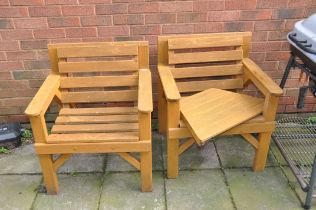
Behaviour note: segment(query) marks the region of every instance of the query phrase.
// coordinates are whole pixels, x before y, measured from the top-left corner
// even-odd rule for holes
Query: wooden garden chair
[[[151,134],[151,113],[153,109],[152,98],[151,73],[149,67],[148,42],[99,42],[97,43],[85,43],[51,44],[48,48],[52,70],[31,102],[25,112],[29,116],[35,140],[35,148],[39,158],[48,194],[58,194],[57,170],[73,153],[116,153],[141,172],[141,191],[152,191],[152,157]],[[49,135],[48,133],[44,116],[53,99],[57,99],[61,107],[57,118]],[[129,153],[140,153],[140,159]]]
[[[158,103],[159,129],[160,133],[166,133],[167,139],[167,172],[168,178],[176,178],[178,174],[178,168],[179,156],[193,144],[202,145],[214,136],[239,134],[256,149],[253,165],[253,171],[260,171],[264,170],[270,142],[270,137],[275,127],[275,116],[279,97],[283,92],[253,61],[248,58],[251,32],[236,32],[234,33],[225,33],[159,36],[158,41],[158,67],[160,82],[158,88]],[[250,97],[240,93],[251,83],[261,92],[262,97]],[[184,144],[178,141],[183,138]]]

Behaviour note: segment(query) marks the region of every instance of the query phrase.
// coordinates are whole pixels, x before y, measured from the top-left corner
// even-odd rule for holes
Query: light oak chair
[[[179,161],[179,156],[195,143],[201,146],[213,136],[239,134],[256,149],[253,164],[253,171],[264,171],[270,142],[270,137],[275,127],[275,118],[279,96],[282,94],[282,90],[249,58],[249,47],[252,33],[248,32],[235,32],[233,33],[224,33],[162,36],[158,37],[158,69],[160,81],[158,87],[158,102],[159,132],[167,135],[167,175],[169,179],[178,177]],[[263,97],[252,97],[240,94],[251,82],[260,91]],[[179,139],[185,140],[182,144]]]
[[[152,161],[151,126],[151,113],[153,109],[152,98],[151,74],[149,67],[148,42],[99,42],[97,43],[84,43],[52,44],[48,46],[52,70],[27,108],[25,113],[29,116],[35,140],[35,148],[39,158],[48,195],[58,193],[58,186],[57,171],[72,154],[79,153],[116,153],[141,172],[141,191],[152,191]],[[44,116],[53,99],[57,100],[61,107],[57,118],[49,135],[48,133]],[[140,158],[135,157],[134,153],[140,153]]]

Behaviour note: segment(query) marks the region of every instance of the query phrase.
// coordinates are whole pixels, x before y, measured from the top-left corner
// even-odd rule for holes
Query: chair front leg
[[[257,172],[263,171],[266,165],[267,156],[268,156],[270,142],[271,140],[271,136],[272,132],[264,132],[266,133],[261,133],[259,134],[258,143],[258,147],[256,150],[253,165],[253,170]]]
[[[179,126],[180,114],[180,110],[179,101],[175,101],[169,102],[168,100],[167,105],[167,120],[168,118],[167,125],[167,129],[168,127],[167,134],[167,177],[170,178],[175,178],[178,176],[179,170],[179,139],[175,138],[170,138],[168,133],[170,128],[176,128]]]
[[[141,181],[141,188],[142,192],[151,192],[153,187],[152,186],[152,150],[144,152],[140,152],[140,161]],[[145,141],[152,140],[151,133],[151,113],[145,113],[139,112],[139,135],[140,141]]]
[[[44,179],[45,187],[46,185],[47,194],[52,195],[53,195],[57,194],[59,190],[58,183],[57,174],[53,166],[53,162],[52,155],[48,154],[40,154],[42,155],[38,155],[40,162]]]

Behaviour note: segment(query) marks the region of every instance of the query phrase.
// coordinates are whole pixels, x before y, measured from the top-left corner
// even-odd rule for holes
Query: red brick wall
[[[11,121],[26,121],[23,111],[49,71],[49,65],[46,47],[48,43],[60,42],[103,41],[148,40],[151,46],[150,51],[151,55],[150,60],[153,69],[155,73],[157,35],[162,34],[185,33],[200,33],[234,31],[253,31],[253,43],[251,57],[274,79],[279,83],[281,77],[289,55],[288,50],[288,45],[285,39],[287,32],[292,29],[296,21],[316,12],[316,0],[224,0],[202,1],[110,0],[0,0],[0,116],[0,122]],[[295,112],[295,102],[297,97],[298,73],[293,73],[288,81],[285,95],[281,100],[279,111]],[[306,103],[304,111],[316,110],[315,99],[311,96],[307,96]]]

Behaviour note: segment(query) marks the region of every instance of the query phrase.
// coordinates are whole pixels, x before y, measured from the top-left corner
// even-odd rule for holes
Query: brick
[[[62,11],[63,15],[68,16],[87,16],[94,15],[94,7],[89,5],[84,5],[86,6],[62,6]]]
[[[97,29],[93,27],[94,28],[88,27],[90,28],[69,28],[65,29],[66,33],[66,37],[72,38],[89,37],[96,37],[97,35]]]
[[[11,20],[9,19],[0,19],[0,29],[6,29],[13,28],[13,25]]]
[[[50,64],[49,61],[45,60],[32,60],[28,61],[24,61],[24,66],[26,70],[43,69],[48,69],[50,68]]]
[[[178,13],[177,16],[177,22],[180,23],[185,23],[202,22],[206,22],[207,20],[207,13],[194,12],[190,13],[192,12],[188,13]]]
[[[113,2],[110,0],[79,0],[79,3],[82,4],[108,4]],[[113,3],[115,3],[114,1]]]
[[[115,37],[115,41],[142,41],[144,40],[142,36],[123,36],[119,37]]]
[[[42,83],[43,85],[44,80],[39,80],[33,79],[35,80],[29,80],[29,84],[30,88],[37,88],[41,87]]]
[[[17,50],[19,49],[19,45],[18,41],[0,41],[0,50],[3,51],[10,51]]]
[[[7,60],[5,52],[0,52],[0,61],[3,61]]]
[[[272,10],[247,10],[245,11],[241,11],[240,20],[266,20],[271,19],[272,15]]]
[[[17,89],[26,88],[30,87],[28,86],[28,82],[26,81],[9,80],[2,80],[0,83],[0,89],[12,89],[13,87]],[[11,92],[13,92],[12,90]]]
[[[96,13],[97,15],[101,15],[118,14],[122,14],[127,13],[128,9],[127,4],[112,4],[110,5],[97,5],[96,8]]]
[[[143,25],[144,23],[144,15],[140,14],[132,14],[130,15],[114,15],[113,18],[113,24],[116,25]]]
[[[0,10],[0,18],[7,17],[13,17],[11,18],[18,17],[24,17],[28,15],[27,8],[25,7],[1,7]]]
[[[286,112],[291,112],[289,113],[296,112],[309,112],[313,111],[313,104],[305,104],[303,108],[302,109],[298,109],[297,110],[296,105],[287,105],[285,111]]]
[[[7,59],[8,61],[13,60],[13,61],[24,60],[33,60],[31,59],[35,60],[36,58],[36,52],[34,51],[9,51],[11,52],[6,52]]]
[[[47,28],[47,25],[46,18],[27,18],[23,19],[15,19],[14,22],[15,28],[22,29],[28,29],[43,28]]]
[[[255,52],[262,52],[275,51],[279,51],[281,48],[282,44],[283,43],[279,41],[276,41],[272,42],[253,42],[252,45],[252,51]]]
[[[224,25],[225,31],[231,32],[238,31],[253,31],[254,25],[254,23],[252,22],[238,22],[234,21],[236,22],[225,22]]]
[[[310,16],[315,13],[316,13],[316,7],[308,7],[310,8],[306,8],[306,16]]]
[[[169,1],[170,2],[161,2],[160,5],[160,12],[170,12],[168,13],[177,12],[189,12],[193,11],[193,2],[187,1],[177,1],[173,2]]]
[[[238,11],[215,11],[208,13],[207,18],[208,21],[214,21],[212,22],[219,21],[234,21],[238,20],[240,16],[240,12]]]
[[[11,72],[1,72],[0,70],[0,80],[11,80],[12,78]],[[1,94],[2,90],[0,92],[0,97],[1,99]]]
[[[21,49],[25,50],[38,49],[47,49],[47,47],[48,41],[46,40],[31,40],[29,41],[21,41]]]
[[[20,106],[24,106],[30,102],[31,100],[31,98],[13,98],[9,99],[0,99],[0,106],[11,106],[15,107]]]
[[[294,20],[287,19],[285,23],[284,29],[286,30],[290,30],[289,31],[293,29],[295,24],[298,20],[296,19],[292,19]]]
[[[44,4],[44,0],[10,0],[11,5],[14,6],[25,6],[38,5],[42,5]]]
[[[48,60],[49,58],[48,54],[48,50],[38,50],[37,53],[38,59],[41,60]]]
[[[101,37],[105,37],[120,36],[124,36],[129,35],[129,27],[127,26],[106,26],[102,27],[98,27],[98,35]]]
[[[48,5],[66,5],[64,4],[70,5],[79,3],[76,1],[78,0],[45,0],[45,4]]]
[[[257,4],[257,8],[285,8],[287,5],[287,0],[258,0]]]
[[[256,63],[260,63],[264,61],[265,61],[265,59],[266,53],[264,52],[250,52],[249,55],[249,57],[255,61]]]
[[[36,70],[30,70],[26,71],[14,71],[13,73],[14,79],[18,80],[35,79],[45,79],[48,75],[50,71]]]
[[[131,13],[150,13],[159,12],[159,4],[157,3],[132,3],[128,5],[128,12]]]
[[[278,51],[276,52],[267,52],[266,60],[269,61],[273,61],[288,60],[290,55],[290,53],[286,51]]]
[[[286,5],[290,8],[299,7],[304,7],[308,6],[310,2],[307,0],[289,0],[288,3],[288,5]]]
[[[149,35],[160,34],[160,26],[158,25],[147,25],[145,26],[131,26],[131,35]]]
[[[272,31],[270,32],[269,32],[268,36],[268,40],[273,41],[282,40],[286,39],[288,32],[289,31]]]
[[[26,88],[22,89],[14,89],[14,91],[11,90],[13,89],[2,89],[0,92],[0,98],[6,98],[23,97],[33,97],[38,90],[39,89],[33,89]],[[18,81],[16,82],[20,82],[22,81]]]
[[[268,32],[264,31],[256,31],[258,32],[253,32],[252,35],[252,41],[266,41],[268,38]]]
[[[288,19],[299,18],[303,18],[304,16],[304,8],[290,8],[292,9],[286,8],[281,8],[283,9],[279,9],[275,10],[272,16],[273,19]]]
[[[224,29],[224,23],[218,22],[209,22],[207,23],[203,23],[195,24],[194,27],[194,33],[200,33],[217,32],[222,32]]]
[[[15,114],[21,114],[23,113],[19,107],[1,107],[1,111],[0,114],[10,115]]]
[[[225,2],[225,10],[247,10],[256,9],[256,1],[254,0],[228,0],[226,1]]]
[[[34,30],[34,37],[37,39],[56,38],[60,38],[65,37],[65,34],[64,29],[37,29],[39,30]]]
[[[18,30],[4,30],[0,31],[0,33],[2,37],[3,40],[18,40],[33,39],[33,37],[32,30],[20,29]]]
[[[81,26],[80,25],[80,21],[79,17],[59,17],[55,18],[47,18],[48,24],[49,27],[52,28],[71,27]]]
[[[18,122],[28,122],[29,120],[27,116],[23,114],[24,115],[8,115],[4,117],[1,117],[0,120],[1,123]]]
[[[101,16],[100,15],[96,16],[82,17],[80,18],[82,26],[107,26],[112,25],[112,20],[111,16]]]
[[[0,6],[9,6],[9,0],[0,0]]]
[[[255,31],[266,31],[277,30],[284,29],[284,21],[282,20],[277,20],[275,21],[259,21],[255,23]]]
[[[224,1],[197,1],[193,2],[193,11],[199,12],[204,11],[208,12],[209,11],[220,10],[224,10],[225,6],[225,5]]]
[[[174,24],[169,24],[167,25],[163,25],[162,28],[162,34],[180,34],[189,33],[193,33],[193,25],[189,24],[180,24],[182,25]]]
[[[38,7],[29,7],[29,13],[31,17],[49,17],[60,16],[62,15],[61,8],[58,6],[40,6]]]
[[[145,17],[145,24],[155,24],[172,23],[176,23],[176,14],[162,13],[158,13],[156,14],[146,14]]]

